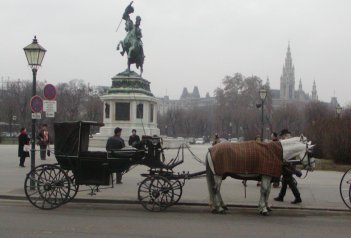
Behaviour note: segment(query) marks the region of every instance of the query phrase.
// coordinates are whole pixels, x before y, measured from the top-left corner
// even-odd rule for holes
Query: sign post
[[[50,84],[46,84],[44,88],[44,97],[48,100],[44,100],[43,105],[43,110],[46,114],[44,115],[47,117],[52,117],[52,119],[55,115],[56,110],[57,112],[57,105],[56,100],[54,100],[56,97],[56,89],[54,85]]]

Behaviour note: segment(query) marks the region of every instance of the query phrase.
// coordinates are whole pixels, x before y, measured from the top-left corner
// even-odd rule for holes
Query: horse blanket
[[[247,141],[249,142],[235,143],[219,143],[209,149],[212,160],[214,166],[215,174],[220,176],[224,176],[232,174],[252,174],[265,175],[275,177],[280,177],[282,170],[282,166],[283,150],[280,142],[274,142],[266,143],[254,141]]]

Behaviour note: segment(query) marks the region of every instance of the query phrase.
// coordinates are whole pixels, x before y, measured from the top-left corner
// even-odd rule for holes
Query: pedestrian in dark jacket
[[[293,166],[289,164],[285,164],[284,166],[283,164],[282,175],[282,186],[279,194],[278,197],[274,198],[275,201],[283,201],[286,193],[287,188],[288,184],[295,198],[296,199],[290,203],[294,204],[297,204],[302,202],[300,194],[298,189],[297,186],[296,180],[293,178],[293,174],[295,174],[300,177],[302,175],[300,171],[296,170],[297,169]],[[287,139],[291,137],[291,132],[287,129],[283,129],[281,132],[280,136],[282,140]]]
[[[135,147],[139,142],[140,144],[140,137],[136,134],[136,130],[134,128],[132,131],[132,134],[129,138],[128,144],[131,146]]]
[[[22,167],[26,167],[24,166],[25,158],[28,157],[29,157],[29,144],[30,140],[27,134],[26,128],[22,128],[18,137],[18,157],[20,157],[20,161],[19,166]]]
[[[121,137],[121,135],[122,129],[118,127],[114,129],[114,136],[110,137],[107,142],[106,146],[106,150],[108,151],[119,150],[125,147],[125,145],[124,141]],[[121,172],[117,172],[116,175],[117,179],[117,184],[122,184],[122,174]]]
[[[40,147],[40,156],[41,160],[46,160],[47,149],[49,145],[50,141],[49,139],[49,135],[48,128],[46,124],[43,124],[38,134],[37,140],[39,141],[37,142]]]

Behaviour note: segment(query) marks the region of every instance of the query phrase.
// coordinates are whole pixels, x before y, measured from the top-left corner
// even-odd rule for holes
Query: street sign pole
[[[30,188],[31,190],[35,190],[35,177],[34,173],[35,165],[35,147],[36,129],[35,125],[37,120],[32,118],[32,127],[31,144],[31,171],[33,171],[30,176],[31,176],[30,184]],[[35,68],[32,69],[33,75],[33,79],[32,94],[33,98],[36,94],[36,79],[37,69]]]

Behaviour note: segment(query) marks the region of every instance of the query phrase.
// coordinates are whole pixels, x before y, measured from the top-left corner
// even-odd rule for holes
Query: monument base
[[[129,73],[123,72],[112,78],[112,86],[107,94],[100,97],[104,104],[104,111],[103,120],[104,126],[100,128],[100,132],[94,135],[90,140],[90,146],[97,147],[105,147],[108,138],[114,135],[114,129],[119,126],[122,130],[121,136],[125,141],[126,145],[128,145],[128,140],[134,128],[140,137],[143,135],[147,135],[151,136],[155,135],[160,136],[160,131],[157,127],[157,101],[150,90],[150,83],[132,71]]]

